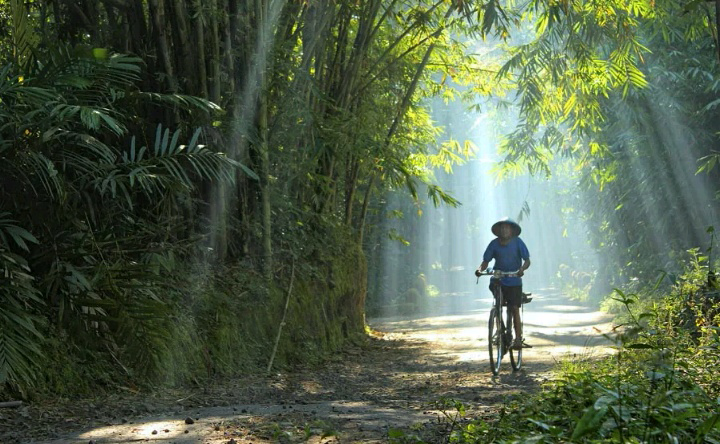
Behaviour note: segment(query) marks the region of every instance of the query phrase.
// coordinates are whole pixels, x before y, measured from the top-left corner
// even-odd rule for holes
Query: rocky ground
[[[183,390],[165,390],[150,395],[129,392],[107,398],[67,401],[0,409],[0,443],[110,443],[156,441],[171,443],[264,443],[268,442],[353,443],[386,443],[394,433],[415,434],[430,442],[441,442],[440,434],[451,424],[446,415],[454,415],[454,408],[442,408],[442,402],[449,400],[462,402],[467,411],[466,417],[491,419],[509,396],[536,390],[543,381],[551,377],[555,362],[568,354],[585,358],[607,351],[605,345],[596,338],[609,328],[607,316],[590,309],[572,304],[557,294],[546,292],[529,305],[525,313],[526,336],[534,348],[524,351],[524,369],[514,373],[506,363],[498,377],[493,377],[489,371],[485,336],[488,307],[481,303],[460,309],[446,305],[432,316],[418,315],[412,318],[386,317],[369,321],[375,332],[363,343],[345,349],[320,368],[308,368],[216,382]]]

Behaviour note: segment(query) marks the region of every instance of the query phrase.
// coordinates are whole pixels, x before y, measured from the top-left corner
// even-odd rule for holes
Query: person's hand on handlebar
[[[475,276],[477,276],[477,277],[481,276],[481,272],[480,268],[479,268],[475,270]]]
[[[524,273],[524,271],[522,268],[518,270],[517,275],[519,277],[523,277]]]

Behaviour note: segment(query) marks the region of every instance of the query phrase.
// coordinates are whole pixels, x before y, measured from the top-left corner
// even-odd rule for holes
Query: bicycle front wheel
[[[503,352],[502,339],[502,322],[501,315],[496,308],[491,309],[488,325],[488,344],[490,364],[493,375],[498,375],[499,373]]]
[[[509,351],[510,356],[510,360],[513,371],[519,371],[522,366],[522,348],[515,350],[511,347]],[[522,311],[520,317],[520,324],[522,327]]]

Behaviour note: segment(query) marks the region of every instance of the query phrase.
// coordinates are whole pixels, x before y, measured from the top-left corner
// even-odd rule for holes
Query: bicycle
[[[510,360],[513,371],[517,371],[521,369],[522,365],[522,348],[518,349],[512,349],[513,331],[513,317],[510,311],[506,310],[507,323],[504,321],[502,315],[502,308],[504,303],[501,285],[495,285],[493,289],[494,301],[490,313],[488,324],[488,342],[490,362],[492,372],[496,377],[499,373],[502,359],[505,354],[509,352],[510,356]],[[495,271],[488,269],[488,270],[477,273],[478,281],[480,276],[487,275],[495,278],[508,277],[519,277],[517,271],[511,272]],[[521,332],[522,330],[522,309],[523,305],[531,300],[528,293],[523,293],[521,304],[520,316]]]

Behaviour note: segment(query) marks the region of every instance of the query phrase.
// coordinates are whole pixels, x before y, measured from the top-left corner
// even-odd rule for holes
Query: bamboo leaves
[[[103,195],[109,193],[111,197],[123,196],[130,207],[133,205],[132,190],[137,189],[147,197],[158,196],[179,188],[190,191],[195,189],[197,180],[220,181],[231,183],[235,180],[235,171],[238,167],[255,180],[257,175],[241,163],[228,158],[222,154],[213,152],[203,145],[197,143],[201,132],[198,128],[194,133],[188,145],[179,144],[181,133],[178,129],[171,134],[169,129],[157,125],[152,151],[145,146],[138,148],[135,136],[131,140],[129,151],[123,153],[118,164],[110,166],[110,170],[100,178],[94,181],[94,187]]]
[[[36,35],[28,18],[29,14],[25,7],[24,2],[20,0],[10,0],[10,10],[12,18],[12,31],[11,36],[13,40],[14,54],[14,64],[21,66],[25,66],[31,62],[33,57],[33,50],[39,40],[37,35]]]
[[[43,337],[37,330],[38,318],[27,313],[27,307],[41,305],[40,295],[27,262],[23,257],[11,251],[13,246],[25,251],[29,250],[28,243],[38,244],[37,239],[26,229],[17,225],[8,212],[1,212],[0,217],[0,299],[3,303],[0,307],[0,385],[8,383],[21,390],[34,384],[34,369],[42,355],[39,344]]]
[[[0,247],[4,247],[9,249],[11,245],[10,240],[18,247],[27,252],[29,251],[27,243],[37,244],[38,241],[29,231],[15,224],[18,222],[10,218],[9,219],[10,213],[6,212],[0,212],[0,242],[1,240]]]
[[[632,92],[649,86],[641,65],[650,49],[640,41],[640,21],[651,19],[654,13],[645,1],[635,1],[628,4],[612,1],[597,7],[581,3],[550,4],[536,0],[531,6],[540,15],[535,28],[537,37],[530,43],[518,46],[512,50],[511,56],[499,72],[498,77],[515,76],[518,91],[520,112],[525,128],[510,135],[509,139],[521,138],[513,142],[505,141],[504,150],[514,159],[533,156],[520,155],[516,150],[530,151],[536,144],[530,140],[540,134],[545,125],[567,126],[574,139],[586,140],[590,143],[598,143],[597,133],[604,119],[602,103],[616,90],[625,98]],[[545,139],[552,142],[551,150],[566,150],[565,139]]]

